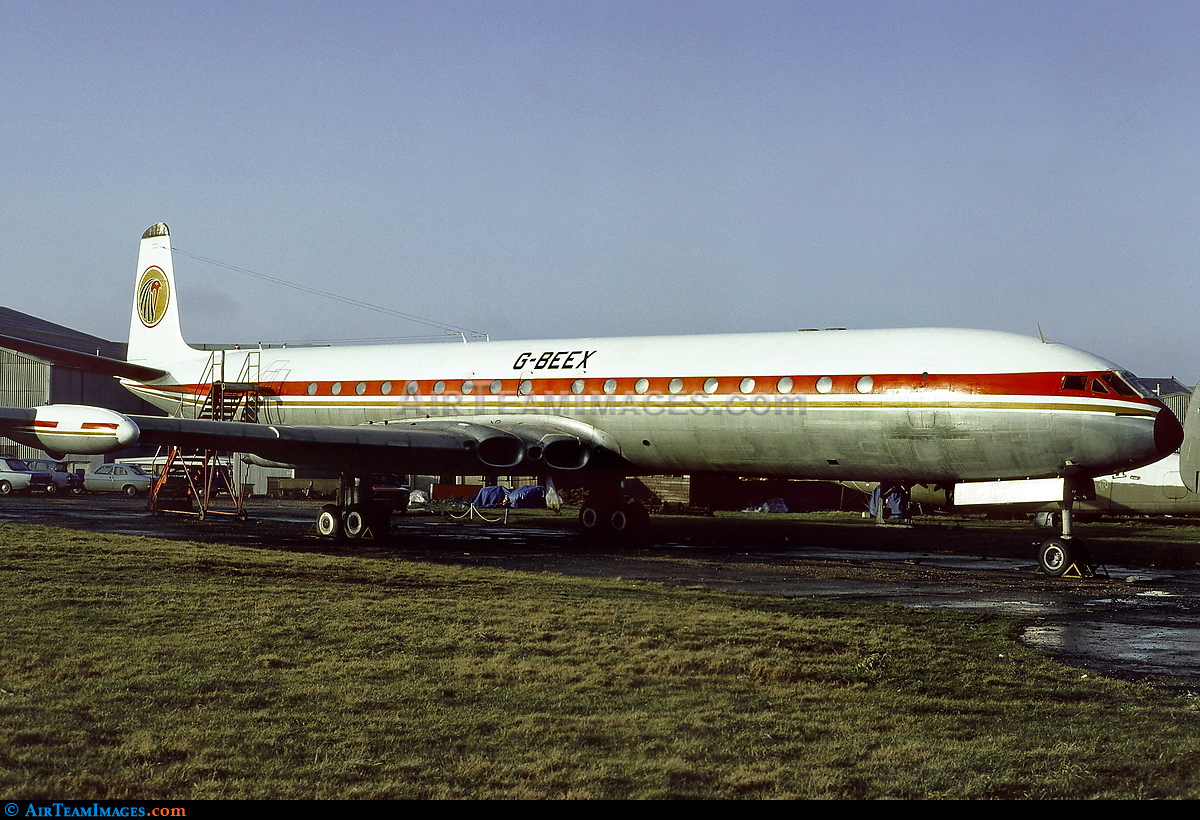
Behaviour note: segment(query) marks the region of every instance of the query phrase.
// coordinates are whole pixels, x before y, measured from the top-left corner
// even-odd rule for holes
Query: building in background
[[[0,406],[29,407],[47,404],[78,404],[98,406],[129,414],[164,415],[161,411],[137,398],[121,386],[115,378],[64,365],[56,364],[26,354],[0,349]],[[124,360],[127,345],[86,334],[8,308],[0,307],[0,334],[28,340],[59,348]],[[43,458],[42,451],[0,437],[0,451],[22,458]],[[80,462],[101,463],[104,459],[97,457],[79,457]],[[153,455],[134,447],[127,455]]]

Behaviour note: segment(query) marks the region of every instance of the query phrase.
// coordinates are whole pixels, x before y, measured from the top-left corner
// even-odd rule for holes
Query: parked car
[[[92,492],[121,492],[130,497],[148,493],[154,478],[140,466],[129,464],[105,464],[84,476],[84,488]]]
[[[6,496],[18,492],[27,492],[38,490],[50,493],[55,491],[56,487],[49,472],[39,471],[34,471],[22,460],[14,457],[0,456],[0,496]]]
[[[82,475],[69,471],[66,462],[43,459],[27,459],[26,464],[36,472],[48,472],[52,478],[53,488],[47,487],[46,492],[50,494],[57,492],[79,494],[84,491],[84,483]]]
[[[376,502],[388,506],[392,512],[402,514],[407,512],[411,490],[404,483],[404,476],[390,474],[386,475],[374,475],[372,478],[374,498]]]

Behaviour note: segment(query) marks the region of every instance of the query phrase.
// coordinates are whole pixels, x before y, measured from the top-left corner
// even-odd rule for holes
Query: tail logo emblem
[[[137,291],[137,309],[140,320],[145,327],[151,328],[157,325],[165,315],[170,297],[170,289],[167,277],[161,268],[153,266],[146,269],[139,281]]]

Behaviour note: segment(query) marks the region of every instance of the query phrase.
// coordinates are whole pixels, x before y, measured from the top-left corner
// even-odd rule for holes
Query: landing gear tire
[[[618,507],[610,512],[608,524],[612,533],[616,535],[624,535],[631,530],[632,524],[630,511],[625,507]]]
[[[357,506],[353,506],[346,511],[343,524],[345,534],[348,538],[355,539],[361,538],[364,535],[368,528],[367,516],[362,508]]]
[[[613,507],[586,505],[581,509],[579,518],[580,530],[585,537],[595,537],[606,536],[615,537],[621,540],[630,540],[643,534],[649,518],[648,514],[640,504],[621,504]]]
[[[339,508],[335,505],[324,505],[317,518],[316,527],[319,535],[324,538],[335,538],[339,537],[342,531],[342,523]]]
[[[609,518],[609,528],[613,534],[626,537],[635,537],[644,534],[646,525],[649,519],[649,513],[639,504],[625,504],[611,511]]]
[[[390,523],[390,510],[380,505],[366,504],[353,505],[347,509],[342,520],[343,532],[347,538],[356,539],[367,537],[381,539],[387,536]]]
[[[581,530],[584,535],[597,535],[605,529],[605,524],[609,519],[609,512],[601,507],[590,505],[586,505],[580,509],[579,521]]]
[[[1082,564],[1087,562],[1089,557],[1087,548],[1084,544],[1076,540],[1067,540],[1055,538],[1042,542],[1039,548],[1039,563],[1042,571],[1046,574],[1053,577],[1060,577],[1074,564]]]

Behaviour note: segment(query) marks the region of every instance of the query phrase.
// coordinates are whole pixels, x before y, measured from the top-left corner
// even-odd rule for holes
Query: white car
[[[35,490],[40,490],[46,492],[53,492],[56,488],[49,472],[35,472],[23,461],[14,457],[0,456],[0,496],[6,496],[18,492],[27,492]]]
[[[148,493],[154,478],[140,466],[128,464],[105,464],[84,476],[84,486],[87,491],[96,492],[121,492],[130,497]]]

